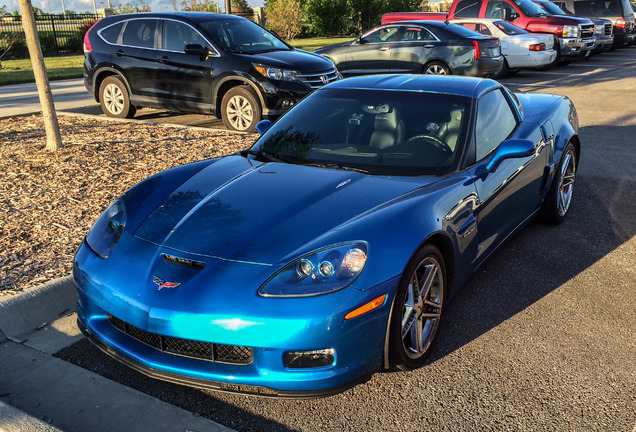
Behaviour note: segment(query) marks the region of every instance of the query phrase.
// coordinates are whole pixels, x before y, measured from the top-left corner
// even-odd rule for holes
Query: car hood
[[[438,180],[434,178],[390,178],[340,170],[278,163],[253,164],[255,162],[236,155],[222,159],[199,172],[164,199],[151,213],[135,232],[135,237],[157,245],[188,253],[234,261],[265,264],[275,264],[302,250],[303,246],[324,234],[343,228],[343,224],[388,201]],[[343,238],[342,241],[365,240],[360,238]]]
[[[347,47],[352,45],[352,41],[347,41],[345,42],[337,43],[324,46],[318,49],[314,50],[314,53],[321,54],[327,53],[340,48]]]
[[[320,55],[297,49],[286,51],[275,51],[256,54],[251,55],[241,54],[247,60],[253,63],[258,64],[286,69],[294,70],[303,73],[307,73],[322,72],[330,70],[334,67],[331,61]]]

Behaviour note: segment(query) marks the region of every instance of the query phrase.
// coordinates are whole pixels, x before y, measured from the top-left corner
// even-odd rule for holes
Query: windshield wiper
[[[268,162],[287,163],[286,161],[271,153],[261,150],[256,150],[248,149],[240,152],[241,156],[246,157],[244,156],[250,155],[260,157]]]
[[[371,174],[370,171],[359,168],[343,165],[335,163],[306,163],[303,165],[325,168],[337,169],[341,170],[358,172],[366,174]]]

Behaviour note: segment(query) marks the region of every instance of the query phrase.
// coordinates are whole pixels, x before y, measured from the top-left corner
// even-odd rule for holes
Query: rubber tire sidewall
[[[234,87],[227,91],[223,97],[221,105],[221,116],[225,126],[229,130],[243,132],[254,132],[255,126],[262,118],[262,109],[257,96],[252,88],[246,85],[242,85]],[[251,125],[246,130],[238,130],[233,127],[226,115],[227,109],[230,99],[236,95],[240,95],[247,99],[252,106],[253,118]]]
[[[426,361],[431,351],[434,346],[439,327],[442,321],[449,293],[445,263],[442,255],[438,248],[430,244],[425,244],[420,248],[410,260],[406,266],[400,280],[393,304],[393,308],[391,318],[389,336],[389,356],[391,368],[406,371],[415,369],[421,367]],[[416,268],[423,260],[426,256],[433,256],[438,262],[443,273],[443,281],[444,287],[441,313],[438,325],[432,341],[427,350],[417,359],[413,359],[406,354],[402,341],[401,334],[401,325],[403,309],[405,302],[410,278]]]
[[[102,81],[99,88],[99,94],[101,109],[108,117],[119,118],[133,118],[136,112],[136,109],[130,102],[129,94],[127,88],[120,78],[113,76],[109,76]],[[116,114],[112,113],[106,108],[104,100],[104,91],[107,85],[114,84],[120,88],[124,98],[124,107],[120,113]]]
[[[558,209],[558,194],[560,175],[567,153],[571,150],[574,156],[574,162],[575,170],[578,166],[578,155],[574,146],[571,142],[568,142],[564,149],[561,159],[558,165],[557,170],[551,184],[550,189],[541,209],[540,217],[543,222],[552,225],[558,225],[562,223],[570,213],[573,200],[571,201],[567,211],[564,215],[560,215]],[[575,179],[574,186],[576,186],[576,170],[575,173]],[[576,190],[575,188],[572,192],[574,194]],[[573,194],[572,199],[575,198]]]

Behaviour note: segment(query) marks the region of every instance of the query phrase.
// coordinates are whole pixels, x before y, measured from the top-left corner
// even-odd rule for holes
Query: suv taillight
[[[529,50],[532,51],[545,51],[546,47],[545,43],[541,43],[537,44],[533,44],[529,45]]]
[[[614,24],[615,28],[620,29],[625,29],[626,27],[626,20],[623,18],[618,18]]]
[[[476,60],[481,59],[481,54],[480,50],[479,43],[478,41],[472,41],[474,52],[474,56]]]
[[[99,20],[93,24],[87,31],[84,36],[83,43],[83,51],[86,55],[87,54],[92,52],[92,47],[90,43],[89,36],[88,36],[91,31],[95,25],[99,22]]]

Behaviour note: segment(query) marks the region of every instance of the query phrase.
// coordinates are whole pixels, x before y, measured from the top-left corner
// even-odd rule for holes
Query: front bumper
[[[239,263],[208,263],[211,273],[222,275],[210,281],[194,278],[186,282],[178,289],[165,289],[158,294],[156,285],[148,284],[148,269],[139,271],[118,252],[126,249],[126,244],[118,244],[116,251],[107,260],[99,259],[84,242],[77,253],[74,266],[74,276],[79,295],[77,310],[79,328],[103,351],[127,365],[152,377],[187,385],[223,391],[277,397],[311,397],[324,396],[340,392],[367,379],[383,366],[386,333],[392,297],[397,286],[398,277],[365,292],[351,287],[326,295],[304,298],[262,298],[255,293],[259,286],[250,285],[247,291],[240,287],[262,271],[257,265]],[[108,315],[114,316],[145,332],[193,341],[249,347],[253,353],[250,363],[234,364],[173,354],[152,347],[126,334],[110,323]],[[285,352],[334,348],[336,354],[333,364],[314,368],[295,369],[286,367]],[[343,317],[350,311],[385,293],[389,295],[389,300],[382,306],[364,315],[348,320]],[[137,248],[136,262],[146,262],[148,252]],[[233,286],[223,286],[231,280]]]
[[[609,51],[612,47],[614,43],[614,35],[604,36],[606,35],[600,36],[597,35],[594,44],[593,53],[599,53]]]
[[[572,58],[581,58],[589,56],[590,52],[594,49],[595,41],[595,37],[580,39],[582,38],[559,38],[562,59],[563,57]]]

